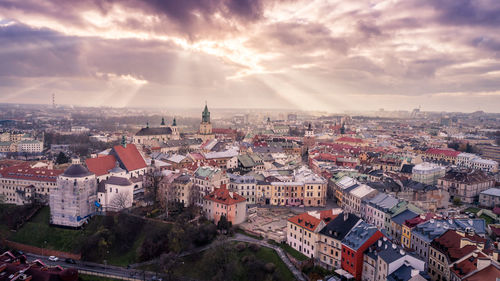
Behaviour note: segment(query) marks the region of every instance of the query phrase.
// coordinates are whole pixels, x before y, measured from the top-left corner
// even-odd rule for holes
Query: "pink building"
[[[223,187],[216,189],[212,192],[205,196],[203,202],[203,208],[208,219],[213,220],[217,224],[221,216],[225,215],[228,220],[234,225],[240,224],[246,220],[247,213],[246,210],[246,198],[234,192],[230,191],[223,186]]]

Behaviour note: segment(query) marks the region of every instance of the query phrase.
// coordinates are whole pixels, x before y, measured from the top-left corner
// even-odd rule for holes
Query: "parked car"
[[[59,260],[58,257],[54,256],[50,256],[49,259],[49,260],[55,262]]]
[[[67,263],[72,264],[76,264],[76,261],[70,258],[66,258],[65,261]]]

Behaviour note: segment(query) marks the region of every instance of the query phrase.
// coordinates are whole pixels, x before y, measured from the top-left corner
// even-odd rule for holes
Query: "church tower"
[[[177,127],[176,119],[174,116],[172,124],[170,127],[172,131],[173,139],[180,139],[180,135]]]
[[[315,144],[315,140],[314,131],[312,127],[311,123],[309,123],[308,127],[305,131],[304,136],[304,145],[308,148],[313,147]]]
[[[203,141],[205,141],[209,139],[214,139],[215,137],[213,134],[212,129],[212,125],[210,121],[210,113],[208,109],[207,104],[205,104],[205,107],[202,113],[202,120],[200,124],[200,127],[199,131],[200,137]]]

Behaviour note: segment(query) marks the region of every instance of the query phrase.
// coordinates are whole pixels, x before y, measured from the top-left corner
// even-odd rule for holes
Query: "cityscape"
[[[0,187],[0,281],[64,281],[169,280],[192,281],[252,280],[281,281],[500,281],[500,69],[500,5],[494,0],[329,1],[325,0],[185,0],[179,1],[43,0],[14,1],[0,1]]]

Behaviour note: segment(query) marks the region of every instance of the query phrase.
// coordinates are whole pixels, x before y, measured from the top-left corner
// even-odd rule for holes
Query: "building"
[[[63,173],[63,170],[56,170],[44,168],[33,168],[25,164],[21,164],[0,169],[0,194],[4,195],[4,202],[10,204],[22,205],[31,203],[35,200],[42,203],[47,204],[51,190],[57,186],[56,182],[59,175]]]
[[[192,178],[193,185],[194,191],[192,195],[194,196],[192,200],[197,204],[201,206],[203,205],[203,197],[211,193],[216,189],[224,185],[228,184],[228,178],[225,172],[218,168],[207,166],[203,166],[196,169]]]
[[[57,185],[50,193],[50,223],[55,225],[71,227],[81,227],[96,211],[96,205],[97,182],[95,175],[88,170],[84,166],[74,164],[67,168],[57,179]]]
[[[8,251],[0,255],[0,280],[27,280],[36,281],[40,280],[63,281],[75,281],[79,280],[78,274],[78,270],[73,268],[64,268],[58,265],[54,266],[50,266],[45,264],[41,261],[39,259],[29,262],[24,255],[16,256]]]
[[[500,188],[489,188],[489,189],[482,191],[479,195],[479,204],[480,206],[492,208],[496,206],[500,206]]]
[[[167,142],[171,140],[180,140],[180,135],[177,126],[175,118],[174,118],[172,126],[166,126],[165,121],[162,117],[162,121],[159,127],[149,127],[149,123],[145,128],[141,128],[133,137],[133,143],[137,145],[152,146],[157,146]]]
[[[86,166],[88,167],[89,171],[95,174],[99,181],[108,178],[110,175],[110,170],[114,169],[118,163],[120,168],[126,171],[126,175],[128,178],[144,176],[147,171],[147,165],[143,157],[134,144],[125,144],[115,146],[110,150],[108,154],[100,155],[94,158],[89,158],[85,160]]]
[[[314,130],[313,129],[311,123],[309,123],[308,128],[305,130],[303,144],[304,142],[305,147],[309,148],[314,146],[316,141],[315,140]]]
[[[288,245],[308,257],[313,258],[318,257],[318,247],[317,243],[319,238],[318,234],[328,222],[337,217],[338,213],[333,209],[319,212],[317,211],[311,211],[294,216],[288,219],[287,224],[287,237],[286,241]]]
[[[222,215],[226,216],[227,220],[234,225],[236,225],[246,221],[247,215],[246,199],[238,194],[230,191],[224,187],[215,189],[215,190],[203,197],[203,209],[206,215],[209,220],[213,220],[217,224],[220,219]]]
[[[194,203],[193,201],[192,188],[193,183],[191,179],[191,175],[184,174],[177,177],[175,178],[172,183],[173,187],[173,191],[175,195],[174,200],[184,205],[184,207],[187,207]]]
[[[361,221],[359,217],[351,213],[344,212],[340,214],[319,231],[318,248],[319,253],[318,258],[320,265],[327,269],[337,269],[341,267],[342,241],[351,230],[354,227]]]
[[[43,142],[36,140],[22,140],[17,143],[17,152],[22,153],[41,153],[43,150]]]
[[[454,229],[454,222],[446,220],[438,220],[430,219],[430,220],[417,225],[411,230],[411,247],[417,255],[427,262],[429,258],[429,252],[430,244],[435,238],[439,237],[449,229]]]
[[[342,206],[347,212],[351,212],[361,217],[361,210],[362,212],[361,204],[362,200],[374,197],[378,192],[378,191],[364,184],[362,184],[344,194]]]
[[[98,202],[101,206],[101,211],[110,211],[117,212],[127,208],[133,207],[132,206],[134,198],[134,183],[125,177],[112,176],[107,179],[99,182],[97,192],[97,198]]]
[[[433,214],[429,213],[430,214],[420,214],[419,216],[409,219],[408,219],[404,222],[402,226],[401,237],[401,244],[403,248],[408,249],[412,249],[411,242],[411,234],[413,229],[418,225],[425,222],[433,217]]]
[[[448,230],[438,238],[434,239],[431,243],[429,254],[428,271],[433,281],[451,280],[451,271],[450,269],[458,265],[463,260],[473,256],[475,254],[481,253],[481,251],[485,249],[486,239],[480,237],[472,233],[472,235],[462,231]]]
[[[376,227],[365,222],[362,221],[354,227],[346,236],[342,241],[342,260],[341,264],[343,269],[350,273],[357,281],[362,280],[363,265],[364,253],[369,246],[370,246],[383,236],[381,232]]]
[[[405,221],[415,218],[419,216],[418,213],[412,211],[407,209],[396,215],[391,218],[391,232],[390,232],[394,242],[399,244],[403,239],[402,238],[402,232]]]
[[[478,169],[487,172],[496,173],[498,170],[498,162],[490,159],[484,159],[475,154],[467,153],[460,153],[458,156],[457,161],[457,165],[461,167],[469,168],[474,169]]]
[[[436,184],[438,179],[446,175],[446,170],[444,167],[437,164],[427,162],[423,162],[414,166],[412,170],[412,180],[423,183],[423,184],[434,185]]]
[[[198,134],[198,138],[202,139],[203,142],[210,140],[215,139],[215,135],[212,130],[212,125],[210,119],[210,113],[206,104],[204,109],[202,113],[202,121],[201,121],[199,130]]]
[[[237,193],[247,199],[247,204],[255,204],[257,201],[256,181],[254,177],[250,176],[243,176],[232,174],[228,174],[229,178],[229,190]]]
[[[461,153],[452,149],[444,149],[430,148],[424,152],[422,156],[423,160],[425,161],[436,162],[440,162],[449,164],[453,165],[457,164],[458,156]]]
[[[481,152],[481,156],[485,158],[493,160],[497,162],[498,163],[500,163],[500,146],[496,145],[477,145],[477,146]]]
[[[464,203],[472,203],[478,200],[479,194],[484,191],[495,186],[495,179],[484,172],[480,170],[472,170],[452,170],[443,177],[438,180],[438,187],[448,192],[452,198],[457,198]]]
[[[361,208],[361,215],[362,219],[371,224],[375,225],[379,229],[384,229],[386,212],[391,209],[398,204],[399,200],[392,196],[388,195],[384,193],[378,193],[375,197],[366,199],[362,201]]]
[[[411,254],[407,253],[401,248],[384,237],[383,237],[371,245],[364,253],[363,266],[362,280],[366,281],[370,281],[374,280],[379,281],[384,281],[389,280],[389,276],[402,267],[407,267],[414,271],[415,275],[409,277],[413,277],[421,272],[424,276],[425,266],[425,262]]]

